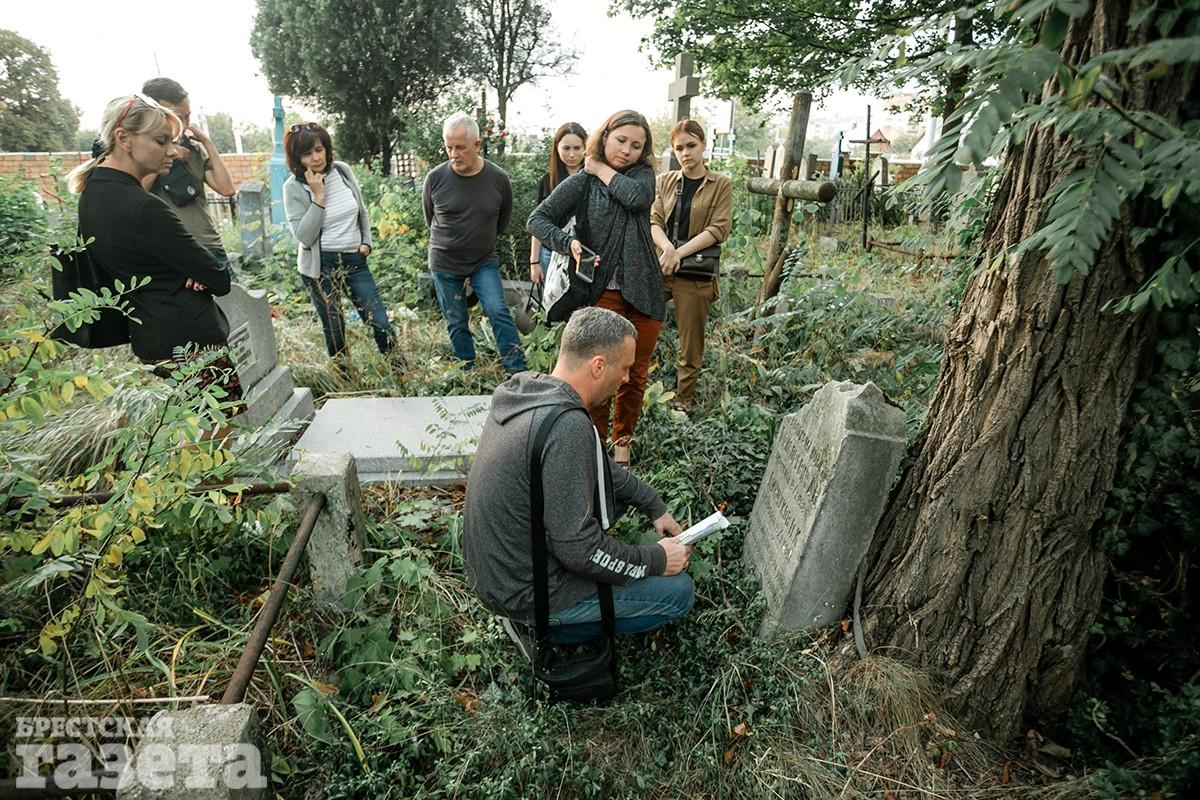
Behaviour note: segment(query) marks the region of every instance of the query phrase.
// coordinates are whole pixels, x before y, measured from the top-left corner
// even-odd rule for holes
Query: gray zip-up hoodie
[[[614,519],[614,498],[642,511],[653,521],[668,510],[653,488],[614,463],[599,447],[598,435],[580,397],[568,383],[549,375],[524,371],[496,388],[468,477],[464,516],[463,553],[468,581],[485,606],[497,614],[532,622],[533,610],[529,462],[533,439],[540,421],[557,406],[571,407],[553,424],[543,454],[544,519],[548,548],[549,605],[551,613],[565,609],[597,592],[597,581],[623,585],[648,575],[661,575],[666,567],[666,552],[657,544],[641,546],[622,542],[606,535],[598,518]],[[598,465],[606,475],[602,514],[595,514]]]

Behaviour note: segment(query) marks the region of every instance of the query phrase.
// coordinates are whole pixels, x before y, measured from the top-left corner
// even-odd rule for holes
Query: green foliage
[[[1193,107],[1182,102],[1176,120],[1122,102],[1124,89],[1135,77],[1161,81],[1175,66],[1200,60],[1196,39],[1200,29],[1197,0],[1138,7],[1129,24],[1140,32],[1127,40],[1135,46],[1103,51],[1087,59],[1079,48],[1063,47],[1069,29],[1092,10],[1089,2],[1040,0],[1006,7],[1012,26],[993,42],[983,45],[954,45],[926,57],[908,60],[896,70],[898,79],[916,82],[948,70],[969,69],[974,75],[940,139],[930,151],[931,165],[911,180],[931,202],[961,186],[961,166],[996,156],[1042,128],[1061,134],[1068,149],[1056,157],[1056,179],[1047,197],[1048,207],[1035,230],[1012,252],[997,254],[997,263],[1043,250],[1061,283],[1089,272],[1126,208],[1141,209],[1132,242],[1151,266],[1151,274],[1139,292],[1112,305],[1117,312],[1188,305],[1200,294],[1200,272],[1192,269],[1194,234],[1200,200],[1200,125]],[[841,70],[842,79],[854,80],[864,65],[890,62],[900,39],[893,36],[876,47],[874,59],[854,63]],[[939,18],[947,25],[953,12]]]
[[[1163,312],[1154,373],[1139,385],[1131,410],[1131,425],[1117,479],[1097,531],[1099,545],[1112,564],[1100,612],[1094,626],[1088,670],[1067,722],[1073,740],[1092,759],[1121,763],[1131,755],[1162,757],[1155,769],[1133,770],[1106,769],[1103,778],[1114,786],[1182,795],[1200,781],[1200,628],[1195,587],[1200,579],[1200,507],[1200,439],[1196,427],[1200,412],[1200,310],[1186,312]]]
[[[435,101],[411,105],[400,112],[401,120],[397,141],[397,152],[414,154],[426,169],[446,159],[442,134],[443,121],[455,112],[462,112],[479,115],[478,100],[467,93],[450,91],[442,94]],[[478,120],[482,130],[484,120]]]
[[[946,29],[945,4],[924,0],[860,3],[849,0],[804,0],[787,3],[764,3],[753,0],[706,0],[700,4],[674,0],[611,0],[610,6],[652,20],[655,29],[647,39],[661,65],[668,65],[678,52],[692,52],[706,81],[719,97],[739,97],[752,106],[796,91],[809,90],[819,93],[831,90],[830,77],[849,62],[873,52],[881,38],[889,38],[889,55],[902,63],[907,52],[917,56],[945,49]],[[926,87],[924,105],[939,106],[954,69],[945,69],[926,75],[920,83],[905,84],[896,74],[892,60],[872,63],[856,71],[849,83],[857,88],[889,94],[897,88],[910,93],[913,86]],[[987,15],[976,15],[972,21],[976,36],[990,40],[1005,23]]]
[[[29,253],[31,244],[37,240],[35,233],[45,222],[35,185],[27,179],[0,176],[0,279],[12,279],[11,269],[15,267],[18,256]]]
[[[224,154],[237,152],[234,131],[234,122],[230,114],[222,111],[206,115],[207,130],[218,152]],[[240,128],[243,148],[243,152],[250,153],[273,152],[272,132],[263,126],[241,124]]]
[[[233,528],[262,521],[262,516],[240,504],[236,485],[195,494],[196,487],[264,473],[265,467],[248,454],[254,437],[233,443],[215,433],[227,425],[230,402],[218,386],[200,387],[200,369],[217,355],[199,356],[176,367],[165,383],[119,359],[87,358],[49,336],[59,324],[73,329],[105,307],[131,312],[125,296],[145,281],[97,294],[84,291],[68,300],[30,302],[48,287],[50,243],[74,238],[73,219],[51,228],[43,224],[32,229],[28,248],[14,260],[0,308],[0,579],[0,597],[14,626],[4,657],[7,689],[16,688],[29,669],[61,666],[72,643],[100,637],[117,645],[135,634],[142,652],[148,647],[154,625],[130,601],[131,571],[158,540],[170,539],[184,531],[213,540]],[[56,496],[109,491],[111,498],[63,505],[51,502]],[[141,390],[150,402],[129,402],[129,387],[153,380]],[[76,419],[106,421],[85,430]]]
[[[546,170],[549,138],[540,141],[536,151],[531,155],[493,157],[497,164],[507,171],[513,188],[513,206],[510,224],[497,243],[497,249],[505,277],[528,280],[528,258],[531,238],[525,231],[526,222],[537,203],[537,185]]]
[[[10,30],[0,29],[0,150],[11,152],[42,152],[72,149],[78,124],[78,110],[59,94],[57,71],[47,51],[33,42]]]
[[[257,0],[257,12],[250,43],[274,92],[303,100],[343,122],[342,139],[361,155],[380,157],[385,172],[389,171],[396,132],[405,121],[404,108],[436,99],[447,83],[458,76],[469,51],[465,37],[466,29],[455,4],[444,0],[411,0],[407,2],[366,0],[298,5],[290,0]]]

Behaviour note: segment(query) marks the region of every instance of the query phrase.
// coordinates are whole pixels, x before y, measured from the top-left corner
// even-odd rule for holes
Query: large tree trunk
[[[1060,710],[1070,696],[1100,599],[1107,561],[1094,547],[1091,534],[1113,480],[1129,400],[1143,356],[1154,341],[1152,318],[1101,311],[1107,302],[1133,292],[1146,276],[1129,238],[1136,211],[1126,211],[1089,272],[1059,286],[1048,263],[1036,252],[1012,266],[981,270],[970,280],[948,336],[939,382],[910,467],[902,477],[867,557],[863,624],[868,643],[875,652],[920,662],[944,681],[947,704],[974,727],[1004,738],[1020,732],[1026,717]],[[1040,226],[1048,188],[1069,168],[1066,142],[1051,131],[1038,131],[1007,153],[1005,173],[984,236],[985,262],[1013,247]],[[1102,0],[1084,17],[1073,22],[1063,51],[1075,64],[1101,52],[1138,43],[1127,27],[1128,0]],[[1146,81],[1144,68],[1134,75],[1117,100],[1128,107],[1153,110],[1173,120],[1190,87],[1175,79]]]

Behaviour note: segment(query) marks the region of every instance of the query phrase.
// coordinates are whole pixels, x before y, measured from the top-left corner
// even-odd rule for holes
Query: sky
[[[188,90],[194,111],[230,113],[236,121],[271,127],[272,96],[249,45],[256,5],[252,0],[208,0],[200,5],[124,0],[106,11],[81,0],[0,0],[0,27],[11,29],[49,50],[59,73],[61,93],[80,109],[82,128],[96,128],[104,105],[114,97],[138,89],[145,79],[158,75],[174,78]],[[547,0],[562,42],[574,43],[579,60],[569,75],[544,78],[535,85],[520,88],[510,104],[509,128],[523,133],[555,128],[564,121],[577,121],[590,131],[614,110],[632,107],[653,118],[670,112],[667,89],[672,77],[671,69],[655,70],[638,46],[650,29],[652,23],[624,16],[609,18],[604,0]],[[184,17],[193,19],[205,33],[193,44],[182,46],[175,21]],[[842,93],[825,104],[827,114],[862,108],[867,99]],[[726,102],[697,98],[692,107],[710,119],[723,119],[728,112]],[[284,97],[284,107],[312,117],[311,111]],[[489,104],[495,106],[494,91]]]

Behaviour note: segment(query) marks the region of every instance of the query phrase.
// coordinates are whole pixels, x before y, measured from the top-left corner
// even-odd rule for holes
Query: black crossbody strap
[[[680,217],[682,213],[682,198],[684,186],[684,177],[681,169],[676,186],[675,195],[675,205],[673,211],[673,223],[671,239],[673,245],[679,246],[679,231]]]
[[[531,548],[533,568],[535,624],[536,641],[538,648],[549,639],[549,615],[547,551],[543,514],[544,504],[544,493],[542,479],[542,454],[551,429],[560,416],[573,407],[561,406],[551,410],[539,425],[534,438],[530,458]],[[611,638],[615,635],[615,613],[610,584],[598,583],[598,592],[605,636]],[[601,497],[599,503],[606,500]]]

